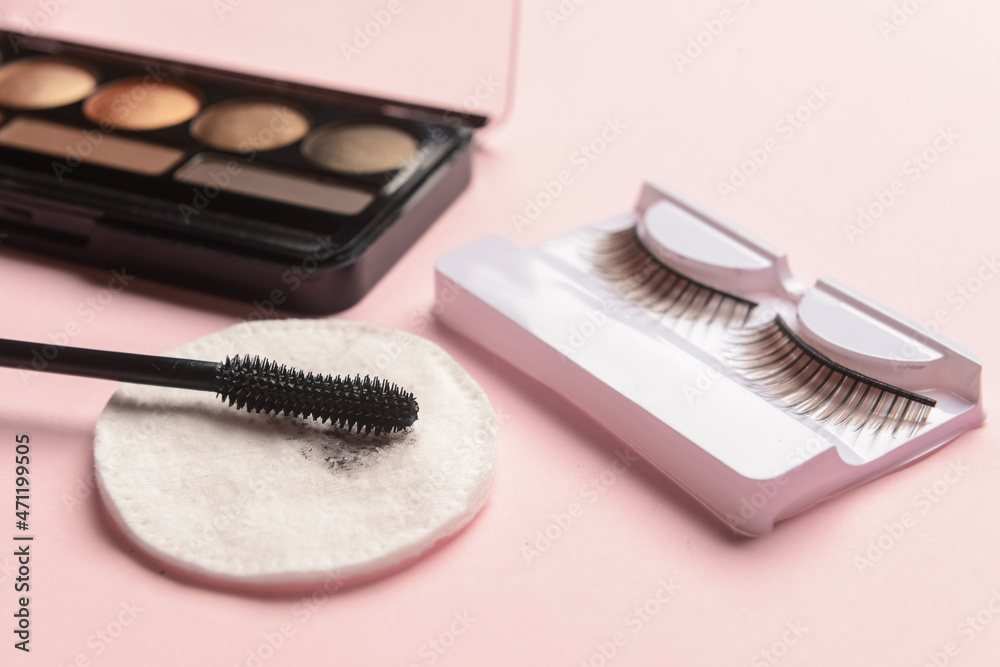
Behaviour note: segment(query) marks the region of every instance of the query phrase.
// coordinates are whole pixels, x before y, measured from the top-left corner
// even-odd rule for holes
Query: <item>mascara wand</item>
[[[413,394],[387,381],[368,377],[346,377],[307,373],[258,357],[237,356],[220,363],[68,347],[0,339],[0,366],[158,386],[214,392],[231,406],[251,412],[266,412],[326,421],[347,429],[376,433],[401,431],[417,420],[418,406]],[[45,365],[39,368],[38,358],[45,360]],[[43,347],[48,354],[43,356],[38,350]]]

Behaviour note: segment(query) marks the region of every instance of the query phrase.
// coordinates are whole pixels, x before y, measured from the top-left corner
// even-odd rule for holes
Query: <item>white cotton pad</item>
[[[236,354],[260,355],[301,370],[336,375],[374,374],[414,393],[420,407],[416,424],[400,434],[355,434],[310,420],[254,414],[229,407],[212,393],[126,384],[108,402],[96,426],[95,461],[100,494],[113,519],[127,536],[157,560],[191,574],[231,583],[283,586],[370,575],[405,562],[466,525],[484,504],[497,452],[496,419],[484,392],[459,364],[435,344],[412,334],[370,324],[345,321],[283,320],[241,324],[174,349],[167,356],[217,361]]]

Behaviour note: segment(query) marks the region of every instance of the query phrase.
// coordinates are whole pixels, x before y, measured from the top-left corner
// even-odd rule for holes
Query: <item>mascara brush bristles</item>
[[[369,376],[342,377],[302,372],[259,357],[236,357],[227,359],[220,367],[216,392],[229,405],[252,412],[266,412],[314,419],[322,423],[328,421],[337,426],[351,430],[379,433],[400,431],[415,423],[419,409],[413,394],[386,380],[373,379]]]
[[[23,368],[29,365],[39,371],[182,389],[214,392],[231,406],[251,412],[269,412],[330,422],[344,428],[377,433],[402,431],[416,422],[419,408],[413,394],[387,381],[357,376],[353,378],[307,373],[255,356],[228,358],[224,363],[125,353],[64,346],[43,346],[55,352],[44,357],[49,361],[41,368],[35,368],[33,363],[43,345],[0,338],[0,366]]]

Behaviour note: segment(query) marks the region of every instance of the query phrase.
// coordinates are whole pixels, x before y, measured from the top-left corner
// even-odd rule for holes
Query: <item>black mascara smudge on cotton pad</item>
[[[319,460],[325,463],[330,470],[341,471],[346,471],[374,466],[382,458],[384,447],[372,444],[366,445],[357,445],[335,440],[324,442],[320,441],[302,445],[298,450],[306,460],[311,461]]]
[[[311,441],[299,448],[300,453],[308,460],[323,460],[332,471],[349,471],[357,469],[374,467],[387,460],[395,453],[402,449],[413,446],[413,437],[409,432],[373,435],[357,434],[346,434],[340,431],[327,430],[328,439]]]
[[[268,424],[284,432],[284,441],[299,443],[298,450],[305,460],[321,462],[332,471],[347,471],[374,466],[395,447],[405,447],[411,439],[408,433],[381,434],[349,432],[345,430],[315,423],[311,423],[288,417],[271,415],[265,418]]]

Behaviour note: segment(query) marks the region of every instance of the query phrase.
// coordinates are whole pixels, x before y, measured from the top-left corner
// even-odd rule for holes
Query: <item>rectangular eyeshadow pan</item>
[[[174,173],[176,180],[196,186],[209,187],[220,187],[220,183],[226,183],[222,190],[343,215],[355,215],[365,209],[374,199],[374,195],[359,189],[310,178],[303,174],[293,175],[262,167],[238,163],[233,160],[200,155],[194,157]]]
[[[0,129],[0,144],[17,149],[36,152],[64,159],[71,155],[86,163],[130,171],[140,174],[154,176],[165,173],[181,160],[185,153],[182,149],[171,148],[109,134],[98,134],[100,141],[94,141],[82,129],[29,117],[19,117],[13,119]],[[86,149],[81,149],[81,143],[87,145]]]

